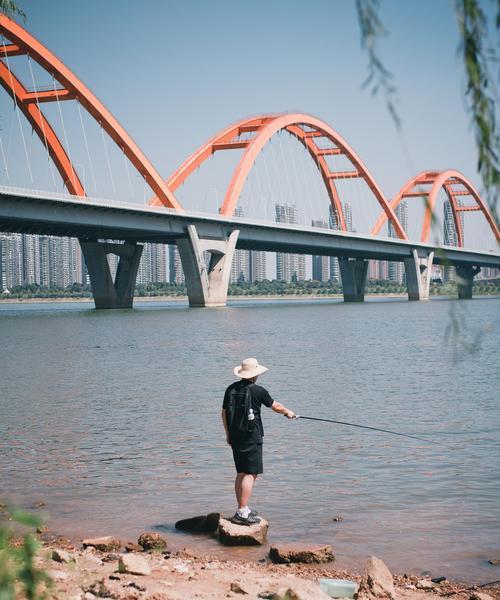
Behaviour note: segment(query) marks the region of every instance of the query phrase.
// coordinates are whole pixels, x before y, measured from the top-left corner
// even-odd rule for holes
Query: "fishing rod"
[[[442,446],[451,449],[451,447],[439,442],[416,436],[399,432],[368,426],[347,422],[336,420],[320,418],[298,415],[293,418],[298,419],[304,419],[314,421],[326,422],[331,423],[338,424],[360,428],[401,436],[422,441],[428,443]]]

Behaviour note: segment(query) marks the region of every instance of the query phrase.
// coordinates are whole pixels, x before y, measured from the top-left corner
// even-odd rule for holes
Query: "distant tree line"
[[[265,280],[258,282],[240,282],[229,285],[228,296],[234,296],[330,296],[342,294],[342,284],[333,279],[326,282],[310,280],[291,282],[272,280]],[[8,294],[0,294],[0,298],[24,299],[37,298],[45,299],[62,298],[91,298],[92,294],[90,286],[75,283],[65,288],[48,288],[34,284],[13,287]],[[161,283],[141,284],[136,287],[135,295],[139,297],[159,297],[163,296],[180,297],[187,295],[185,284],[167,283]],[[383,280],[368,280],[366,288],[366,294],[405,294],[407,290],[406,285],[391,281]],[[473,293],[479,295],[491,295],[500,294],[500,278],[493,280],[479,280],[474,283]],[[457,285],[453,282],[444,284],[439,280],[431,282],[430,295],[457,296]]]

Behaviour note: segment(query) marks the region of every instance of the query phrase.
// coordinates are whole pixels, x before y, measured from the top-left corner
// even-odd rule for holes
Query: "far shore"
[[[343,299],[342,294],[312,294],[308,295],[250,295],[228,296],[228,303],[236,302],[261,301],[302,301],[332,299]],[[0,304],[59,303],[93,303],[93,297],[76,298],[72,297],[40,298],[13,298],[5,297],[0,299]],[[134,302],[177,302],[188,303],[188,296],[134,296]],[[406,298],[408,294],[404,293],[369,294],[365,294],[365,298]],[[500,298],[499,294],[476,294],[473,298]],[[455,298],[455,296],[445,295],[431,295],[431,298]]]

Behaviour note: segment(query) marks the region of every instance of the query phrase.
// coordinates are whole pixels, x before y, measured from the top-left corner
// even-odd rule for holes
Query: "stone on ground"
[[[73,556],[68,552],[62,549],[54,549],[52,552],[51,557],[54,561],[62,563],[68,563],[74,560]]]
[[[143,552],[143,547],[136,543],[130,541],[125,543],[124,548],[125,552]]]
[[[326,563],[334,560],[334,556],[330,545],[289,544],[283,544],[278,546],[271,546],[269,555],[272,561],[276,563],[305,563],[309,564],[316,563]]]
[[[225,545],[235,546],[240,545],[263,545],[266,539],[268,528],[268,522],[263,519],[258,523],[248,526],[234,524],[227,519],[221,518],[218,527],[218,537],[220,542]]]
[[[84,539],[82,543],[84,548],[90,547],[94,547],[98,550],[105,552],[109,552],[114,550],[118,550],[121,546],[120,540],[111,536],[105,536],[101,537]]]
[[[230,591],[234,593],[239,594],[248,595],[248,592],[243,588],[239,582],[235,581],[230,584]]]
[[[416,588],[422,590],[431,590],[437,587],[437,584],[427,579],[424,579],[417,581]]]
[[[274,592],[259,594],[258,597],[263,598],[267,598],[270,600],[331,600],[331,597],[321,590],[316,582],[302,580],[281,588]]]
[[[370,600],[376,598],[390,599],[392,600],[396,597],[393,579],[392,575],[387,566],[379,559],[375,557],[371,557],[367,562],[365,568],[365,573],[359,586],[358,595],[358,600]]]
[[[185,531],[196,533],[212,533],[216,531],[221,517],[221,513],[210,513],[206,515],[197,516],[180,520],[175,523],[175,528]]]
[[[121,573],[126,573],[136,575],[151,575],[151,570],[147,561],[146,558],[140,555],[132,553],[128,553],[121,556],[118,565],[118,571]]]
[[[493,600],[492,596],[488,594],[480,592],[473,592],[470,597],[470,600]]]
[[[167,541],[159,533],[155,532],[145,532],[140,535],[138,539],[138,545],[142,547],[146,551],[155,551],[153,550],[161,551],[167,549]]]

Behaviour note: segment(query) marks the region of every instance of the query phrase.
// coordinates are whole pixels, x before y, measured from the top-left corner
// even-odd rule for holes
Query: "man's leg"
[[[246,508],[250,499],[253,490],[253,486],[256,479],[258,475],[242,473],[238,476],[241,476],[239,482],[239,493],[237,493],[238,507],[239,509]]]
[[[238,506],[239,508],[241,505],[241,492],[242,494],[241,483],[243,476],[244,478],[245,473],[237,473],[235,480],[234,488]]]

